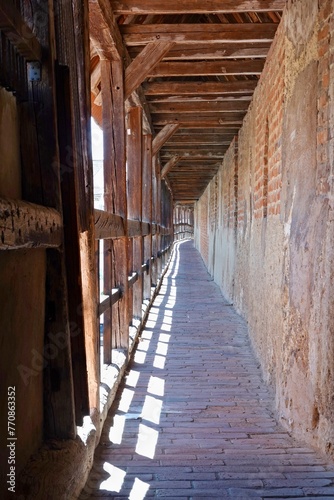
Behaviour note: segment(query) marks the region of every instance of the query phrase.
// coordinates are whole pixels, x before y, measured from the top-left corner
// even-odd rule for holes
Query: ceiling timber
[[[229,145],[241,127],[263,68],[285,6],[286,0],[90,0],[90,20],[92,45],[91,72],[93,112],[98,120],[98,109],[101,104],[100,86],[101,73],[98,62],[98,57],[116,61],[124,60],[125,99],[142,103],[145,117],[153,135],[153,154],[160,156],[161,174],[171,187],[175,202],[195,201],[200,197],[208,183],[219,169]]]

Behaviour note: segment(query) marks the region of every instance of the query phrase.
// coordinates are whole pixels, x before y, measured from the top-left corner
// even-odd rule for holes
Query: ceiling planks
[[[259,12],[279,11],[283,9],[285,5],[285,0],[243,0],[239,1],[233,0],[167,0],[111,0],[113,10],[116,15],[123,14],[127,15],[131,14],[136,15],[161,14],[206,14],[242,12],[254,11]]]
[[[114,20],[118,25],[115,31],[118,50],[120,55],[119,36],[121,37],[125,56],[125,98],[132,93],[129,104],[133,98],[133,91],[139,85],[138,91],[143,96],[145,108],[149,113],[153,134],[153,155],[159,156],[162,166],[161,175],[171,187],[175,202],[194,201],[200,197],[209,182],[216,173],[232,140],[238,133],[257,85],[284,9],[286,0],[90,0],[90,4],[98,4],[104,13],[111,11]],[[96,106],[99,101],[98,70],[95,59],[91,64]]]

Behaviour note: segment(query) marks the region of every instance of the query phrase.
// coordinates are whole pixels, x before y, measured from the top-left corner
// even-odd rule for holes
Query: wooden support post
[[[104,151],[105,211],[118,215],[123,218],[125,235],[127,233],[127,209],[126,186],[126,147],[123,68],[121,61],[113,61],[101,60],[101,82],[103,117]],[[128,242],[126,237],[112,241],[108,252],[111,256],[111,283],[113,288],[122,288],[122,298],[112,307],[112,348],[122,348],[128,351],[129,345],[128,296],[128,275],[127,271],[128,259]],[[107,256],[104,263],[108,265]]]
[[[162,244],[163,240],[161,236],[161,230],[162,220],[161,215],[162,211],[161,196],[161,171],[160,158],[156,163],[156,177],[157,181],[156,206],[156,220],[158,225],[160,229],[157,236],[157,247],[159,253],[162,249]],[[162,260],[160,257],[157,261],[157,279],[159,279],[162,271]]]
[[[77,210],[77,194],[75,172],[76,162],[72,167],[66,168],[61,177],[61,188],[63,209],[64,225],[66,268],[68,291],[68,304],[70,325],[75,325],[76,335],[71,335],[71,343],[72,359],[76,359],[72,366],[77,426],[83,424],[83,416],[89,414],[88,385],[83,315],[84,309],[81,281],[81,255],[79,241],[79,225]],[[56,66],[58,109],[58,129],[60,160],[62,165],[66,165],[68,148],[73,149],[73,127],[71,109],[69,72],[67,66]]]
[[[60,189],[60,181],[61,165],[58,145],[56,99],[56,83],[53,71],[55,56],[52,40],[53,32],[48,30],[53,26],[48,20],[49,10],[45,10],[37,0],[31,0],[30,5],[31,19],[38,19],[41,12],[46,22],[36,24],[33,30],[44,53],[49,56],[42,70],[42,77],[40,81],[29,84],[29,102],[20,105],[21,145],[23,188],[23,196],[25,200],[52,207],[62,212]],[[77,324],[71,329],[68,305],[68,295],[64,254],[64,248],[60,250],[54,249],[47,250],[46,298],[45,311],[45,332],[44,345],[53,347],[55,355],[51,355],[44,370],[44,437],[49,438],[69,439],[76,437],[76,425],[81,423],[82,414],[75,411],[71,348],[71,337],[82,335]]]
[[[142,108],[138,106],[130,108],[128,113],[127,128],[127,143],[128,177],[127,181],[128,191],[128,215],[130,219],[138,220],[142,220]],[[133,253],[132,258],[132,268],[128,269],[130,275],[134,271],[139,273],[139,279],[133,286],[133,317],[137,318],[141,318],[142,314],[142,269],[143,259],[142,236],[132,238],[130,245]],[[131,310],[131,303],[129,308]]]
[[[142,165],[143,178],[142,183],[142,216],[143,220],[151,224],[152,222],[152,135],[144,135],[142,145],[143,164]],[[151,295],[152,273],[151,257],[152,253],[152,234],[150,231],[150,234],[144,237],[143,248],[143,261],[148,264],[147,269],[143,277],[143,299],[145,300],[150,299]]]
[[[86,353],[86,364],[77,369],[85,372],[89,379],[89,408],[99,408],[99,393],[98,352],[96,348],[98,341],[97,303],[96,299],[97,277],[95,265],[95,258],[93,176],[90,148],[90,63],[88,20],[88,0],[74,0],[69,4],[67,0],[58,0],[54,5],[57,59],[60,65],[69,67],[69,86],[68,90],[71,102],[72,128],[72,140],[64,145],[65,153],[61,172],[62,176],[67,170],[72,170],[74,174],[77,197],[76,213],[78,230],[80,269],[80,281],[86,285],[82,289],[82,297],[83,325],[82,340]]]
[[[153,155],[152,164],[152,220],[155,225],[159,224],[158,223],[158,209],[157,204],[158,200],[157,195],[158,186],[157,177],[157,157]],[[152,255],[153,259],[152,266],[152,286],[156,286],[158,281],[157,267],[158,265],[158,257],[157,257],[159,249],[158,246],[158,236],[159,238],[158,229],[157,225],[157,231],[153,234],[152,241]]]

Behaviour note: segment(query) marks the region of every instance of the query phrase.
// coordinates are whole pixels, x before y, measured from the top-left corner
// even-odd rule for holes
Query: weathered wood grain
[[[154,69],[155,67],[161,60],[174,44],[173,42],[166,42],[154,41],[156,42],[149,43],[131,63],[126,69],[125,76],[125,100],[129,97],[133,91],[137,89],[140,85]]]
[[[0,250],[13,250],[21,248],[54,248],[59,247],[62,243],[62,229],[63,227],[61,214],[54,209],[18,200],[14,200],[0,199]]]

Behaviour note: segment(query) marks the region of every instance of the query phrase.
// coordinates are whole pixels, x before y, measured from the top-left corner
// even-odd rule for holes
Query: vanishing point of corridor
[[[212,281],[191,240],[176,245],[171,263],[150,313],[133,360],[107,419],[99,446],[96,451],[94,466],[80,498],[127,498],[137,500],[152,497],[211,499],[221,498],[242,499],[252,498],[273,499],[297,498],[320,499],[334,498],[334,466],[328,464],[328,460],[294,439],[275,421],[273,396],[262,380],[260,370],[249,343],[246,323],[223,298],[217,285]]]

